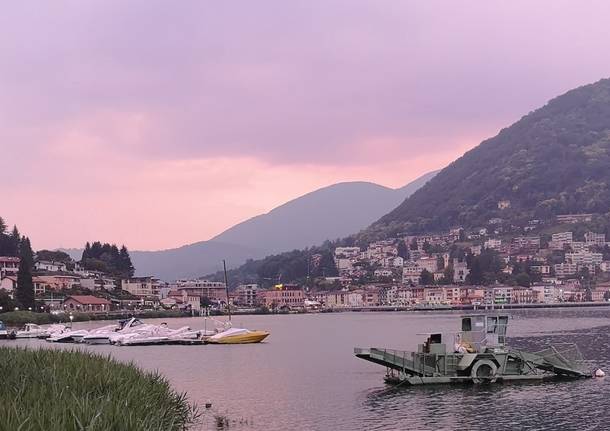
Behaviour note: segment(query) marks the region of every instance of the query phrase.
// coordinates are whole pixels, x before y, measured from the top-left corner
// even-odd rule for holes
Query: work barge
[[[512,381],[545,380],[555,378],[581,378],[592,377],[591,371],[587,366],[578,347],[572,343],[554,344],[539,352],[527,352],[510,348],[507,344],[508,315],[496,315],[474,314],[461,316],[461,332],[448,335],[437,333],[429,334],[424,344],[419,344],[416,352],[385,349],[381,348],[355,348],[354,353],[356,357],[384,366],[387,370],[385,381],[390,384],[422,385],[427,384],[469,383],[479,384]],[[451,349],[447,349],[447,342],[451,342]]]

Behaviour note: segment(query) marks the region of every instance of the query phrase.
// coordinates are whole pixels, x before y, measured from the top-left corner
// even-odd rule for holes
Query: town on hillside
[[[444,306],[480,306],[512,304],[553,304],[565,302],[604,302],[610,300],[610,246],[604,233],[583,230],[583,225],[591,221],[592,214],[560,215],[550,233],[544,233],[539,220],[532,220],[515,236],[502,227],[502,220],[490,220],[487,227],[469,231],[456,227],[444,233],[400,236],[370,243],[364,248],[353,246],[336,247],[333,252],[336,275],[319,278],[315,281],[280,283],[264,288],[255,282],[230,286],[229,304],[235,311],[264,312],[357,309],[381,307]],[[55,312],[70,311],[105,312],[113,310],[181,310],[199,313],[206,307],[221,313],[227,306],[227,291],[224,282],[200,279],[165,282],[152,276],[135,277],[127,249],[97,242],[86,246],[81,261],[75,261],[63,252],[42,250],[35,254],[32,278],[37,308]],[[0,298],[3,308],[18,308],[17,302],[9,303],[18,288],[19,256],[0,256]],[[322,256],[313,254],[308,265],[315,267]],[[511,204],[503,200],[497,206],[505,207]]]

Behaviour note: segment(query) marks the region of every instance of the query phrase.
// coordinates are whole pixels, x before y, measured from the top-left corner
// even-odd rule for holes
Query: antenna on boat
[[[228,315],[229,321],[231,321],[231,317],[230,304],[229,295],[228,280],[226,266],[226,262],[223,258],[223,263],[224,275],[226,294]]]

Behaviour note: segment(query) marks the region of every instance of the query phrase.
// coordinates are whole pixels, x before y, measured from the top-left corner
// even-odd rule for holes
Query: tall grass
[[[197,408],[189,404],[185,395],[174,391],[165,378],[156,373],[143,371],[132,364],[122,364],[108,357],[84,352],[44,349],[36,350],[0,347],[0,431],[10,430],[31,431],[37,430],[54,431],[86,430],[91,431],[114,430],[184,430],[196,421],[199,415]]]

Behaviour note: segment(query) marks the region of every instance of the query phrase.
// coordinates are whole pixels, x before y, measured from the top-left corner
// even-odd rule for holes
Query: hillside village
[[[457,227],[443,233],[419,235],[408,235],[372,242],[365,247],[351,246],[336,247],[332,252],[337,275],[274,284],[266,288],[256,283],[244,283],[231,287],[228,300],[235,311],[263,312],[356,309],[386,307],[494,306],[508,304],[546,304],[566,302],[602,302],[610,299],[610,246],[605,233],[586,230],[594,218],[592,214],[559,215],[550,230],[540,220],[532,220],[522,227],[508,224],[502,219],[489,220],[488,226],[470,231]],[[170,309],[200,312],[206,306],[221,312],[227,305],[225,282],[199,279],[164,282],[152,276],[134,277],[127,250],[106,244],[95,243],[91,249],[88,244],[80,262],[61,252],[41,251],[35,254],[32,278],[37,308],[48,311],[76,311],[105,312],[113,310],[147,310]],[[19,256],[0,256],[0,299],[4,298],[4,307],[19,308],[13,297],[18,287]],[[314,253],[309,259],[309,267],[316,268],[323,256]],[[114,263],[105,265],[99,258],[111,255]],[[509,207],[510,201],[500,201],[498,208]]]

